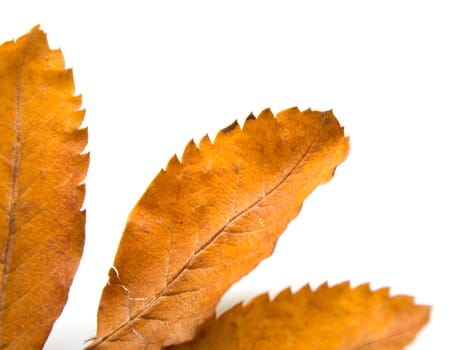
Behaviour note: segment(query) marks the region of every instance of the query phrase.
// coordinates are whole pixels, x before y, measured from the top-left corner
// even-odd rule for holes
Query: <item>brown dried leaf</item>
[[[89,348],[125,349],[154,348],[180,343],[192,339],[198,326],[212,315],[220,298],[227,289],[272,253],[277,240],[288,224],[299,212],[303,201],[317,186],[330,180],[336,168],[347,156],[349,143],[332,112],[301,111],[293,108],[279,113],[275,119],[270,110],[263,111],[257,119],[250,115],[241,131],[237,122],[224,129],[217,136],[213,145],[207,136],[201,140],[198,149],[192,140],[186,148],[180,163],[176,157],[171,159],[165,171],[160,172],[130,214],[114,263],[115,268],[110,270],[108,284],[104,289],[98,313],[98,335]]]
[[[289,289],[284,290],[271,302],[266,295],[261,295],[243,307],[241,303],[225,313],[218,319],[213,318],[204,325],[195,340],[185,344],[169,347],[169,350],[197,350],[201,349],[240,350],[246,349],[273,350],[295,349],[302,350],[344,350],[348,349],[381,350],[397,350],[402,349],[413,340],[418,331],[428,322],[430,310],[428,306],[414,305],[412,297],[399,295],[391,298],[387,288],[372,292],[367,284],[351,289],[348,282],[329,288],[326,283],[313,292],[308,285],[293,295]]]
[[[88,165],[88,156],[80,155],[87,142],[87,129],[78,129],[83,120],[84,112],[79,110],[82,98],[74,95],[74,84],[71,70],[65,70],[63,57],[59,50],[49,50],[45,34],[36,26],[31,32],[15,41],[7,42],[0,47],[0,349],[30,349],[41,348],[66,301],[68,291],[82,254],[84,239],[85,212],[81,212],[85,189],[81,183],[85,177]]]

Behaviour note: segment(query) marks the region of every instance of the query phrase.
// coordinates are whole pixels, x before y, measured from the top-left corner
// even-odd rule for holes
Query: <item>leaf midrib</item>
[[[15,111],[15,115],[13,131],[15,134],[14,144],[12,148],[12,166],[10,190],[11,195],[9,208],[7,208],[8,226],[8,231],[6,244],[4,250],[4,262],[0,293],[0,315],[9,306],[5,304],[4,295],[10,270],[10,263],[12,258],[13,250],[12,246],[17,232],[16,219],[16,212],[18,197],[20,166],[22,161],[21,152],[21,148],[23,140],[23,96],[22,81],[21,77],[27,55],[33,39],[33,35],[28,38],[22,52],[22,56],[16,68],[15,77],[15,81],[16,87],[15,92],[16,96],[15,101],[16,106]]]
[[[388,334],[382,337],[371,340],[366,341],[366,342],[351,349],[354,350],[362,350],[366,348],[369,348],[379,343],[384,343],[396,341],[400,339],[403,339],[411,335],[411,336],[415,337],[418,330],[420,330],[427,321],[428,316],[424,318],[406,328],[392,334]]]

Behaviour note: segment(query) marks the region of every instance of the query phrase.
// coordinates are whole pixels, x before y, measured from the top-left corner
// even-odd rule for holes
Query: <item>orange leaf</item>
[[[372,292],[367,284],[351,289],[348,282],[329,288],[326,283],[313,292],[308,285],[293,295],[289,288],[280,293],[273,302],[269,300],[267,295],[261,295],[243,307],[241,303],[225,313],[218,320],[214,318],[205,323],[196,339],[189,343],[170,347],[169,350],[185,350],[214,349],[229,350],[246,349],[273,350],[286,349],[311,350],[315,349],[326,350],[364,349],[391,350],[402,349],[413,340],[417,332],[428,322],[430,310],[428,306],[416,306],[410,296],[400,296],[390,297],[387,288]]]
[[[62,54],[59,50],[51,51],[48,47],[45,34],[36,26],[30,33],[13,42],[8,42],[0,46],[0,309],[0,349],[26,349],[41,348],[66,301],[69,288],[83,251],[85,214],[81,210],[85,188],[81,184],[87,171],[88,156],[80,155],[87,142],[87,129],[78,129],[83,120],[84,112],[78,110],[81,104],[81,98],[74,95],[74,85],[71,70],[65,70]]]
[[[277,240],[288,224],[298,213],[304,200],[317,186],[330,180],[336,168],[347,156],[349,144],[332,112],[300,111],[295,108],[280,112],[275,119],[270,110],[263,111],[258,118],[250,116],[241,130],[237,122],[219,132],[213,145],[207,136],[200,141],[199,148],[191,141],[186,148],[180,163],[176,157],[171,159],[166,169],[155,178],[130,215],[99,307],[97,336],[89,348],[137,349],[145,345],[155,348],[183,342],[192,339],[198,326],[212,315],[219,300],[227,289],[272,253]]]

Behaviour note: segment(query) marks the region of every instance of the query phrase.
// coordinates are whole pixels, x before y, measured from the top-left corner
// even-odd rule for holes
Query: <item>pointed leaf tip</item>
[[[104,289],[98,314],[98,335],[89,348],[102,348],[114,344],[124,343],[138,347],[144,342],[159,347],[178,343],[191,339],[200,325],[213,314],[217,303],[227,289],[272,253],[277,240],[290,221],[296,217],[305,198],[320,184],[330,180],[335,169],[346,157],[349,147],[348,141],[336,119],[331,116],[333,123],[327,124],[320,117],[320,112],[302,112],[294,108],[274,114],[267,108],[255,120],[249,119],[241,129],[236,122],[218,134],[213,145],[206,136],[201,140],[198,151],[190,142],[183,155],[181,164],[174,155],[163,173],[157,175],[130,215],[114,263],[125,293],[109,283]]]

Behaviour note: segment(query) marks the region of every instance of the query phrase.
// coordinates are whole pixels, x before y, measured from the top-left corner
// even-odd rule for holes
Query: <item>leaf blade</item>
[[[212,144],[207,137],[203,138],[198,147],[191,141],[185,149],[181,164],[175,156],[170,161],[165,171],[160,172],[130,214],[114,263],[115,268],[110,271],[108,284],[104,289],[98,314],[98,336],[89,348],[121,346],[125,344],[162,346],[181,342],[192,337],[198,325],[210,316],[223,293],[234,283],[272,253],[276,241],[288,224],[298,213],[305,198],[318,185],[331,179],[335,169],[346,157],[349,148],[348,141],[332,112],[300,111],[294,108],[280,112],[275,119],[270,110],[263,111],[257,119],[249,117],[241,130],[236,123],[222,130]]]
[[[347,282],[331,287],[325,284],[313,292],[308,285],[293,295],[289,288],[281,292],[272,302],[266,294],[258,296],[245,306],[238,304],[218,318],[209,320],[202,328],[197,338],[188,343],[169,347],[169,350],[223,349],[228,350],[253,348],[260,349],[298,349],[302,350],[309,349],[331,350],[354,349],[401,350],[412,341],[420,329],[428,322],[430,307],[415,305],[411,297],[401,295],[390,298],[387,288],[372,292],[367,284],[352,289]]]
[[[29,33],[13,42],[8,42],[0,46],[0,173],[0,320],[0,348],[41,348],[66,301],[69,288],[81,257],[84,241],[85,212],[81,212],[85,189],[81,184],[87,171],[88,156],[81,153],[87,142],[87,129],[79,129],[85,112],[78,110],[82,99],[74,94],[74,85],[71,70],[64,70],[64,60],[59,50],[49,50],[45,34],[36,26]]]

